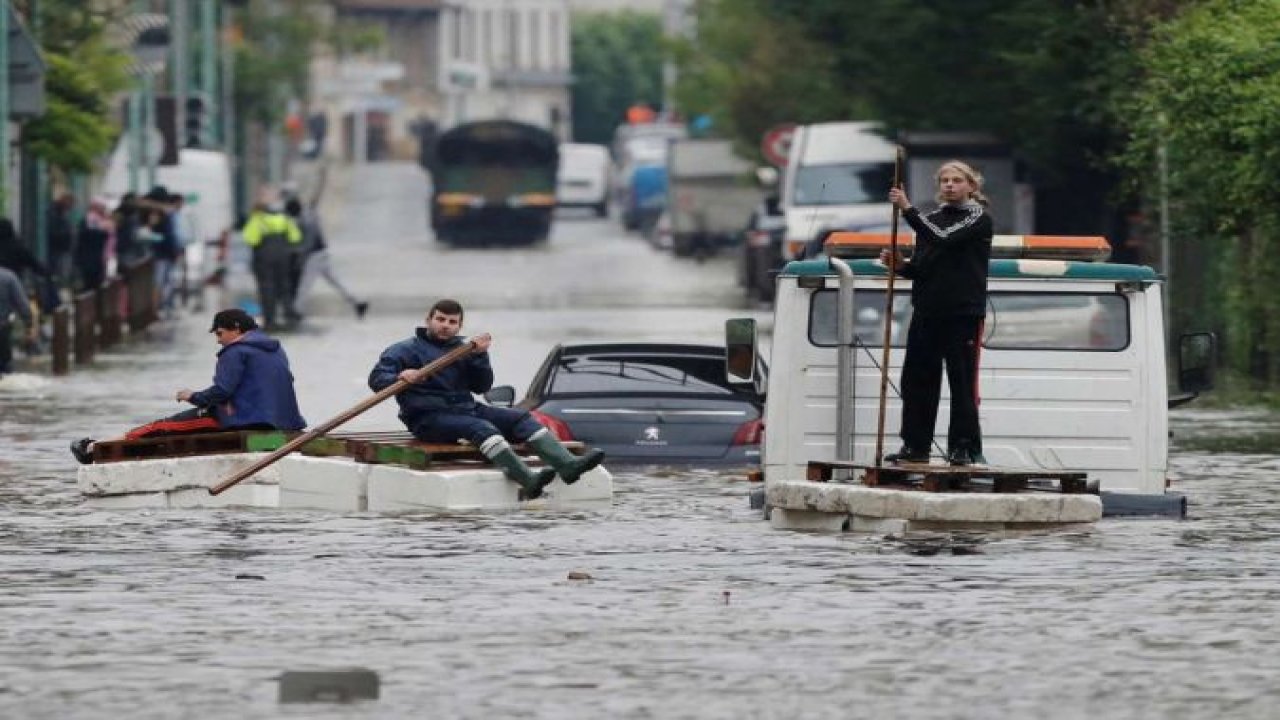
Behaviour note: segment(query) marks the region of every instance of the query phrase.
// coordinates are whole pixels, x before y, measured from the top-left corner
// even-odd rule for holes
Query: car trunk
[[[600,399],[587,398],[559,400],[544,404],[540,411],[553,415],[568,424],[575,439],[592,446],[603,448],[612,460],[717,459],[725,456],[735,435],[744,423],[759,418],[759,412],[751,405],[739,400],[699,397],[695,398],[644,399],[643,403],[622,401],[616,398]]]

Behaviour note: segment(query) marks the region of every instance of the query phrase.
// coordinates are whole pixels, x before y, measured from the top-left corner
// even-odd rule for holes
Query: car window
[[[792,203],[796,205],[838,205],[887,202],[884,188],[892,186],[894,167],[892,163],[850,163],[842,164],[800,166],[795,175]]]
[[[1114,292],[1092,293],[1009,292],[999,291],[989,293],[982,346],[992,350],[1021,349],[1119,352],[1130,346],[1128,305],[1123,295]],[[867,346],[881,346],[883,339],[884,292],[879,290],[856,290],[855,295],[855,331],[858,341]],[[824,290],[814,294],[810,310],[810,341],[819,346],[833,346],[837,343],[836,302],[838,294],[835,290]],[[910,297],[909,292],[895,295],[890,345],[898,348],[904,345],[911,312]]]
[[[551,381],[550,394],[572,394],[663,393],[711,395],[735,395],[735,390],[726,386],[724,358],[714,357],[670,355],[672,356],[645,355],[567,356],[560,360]]]

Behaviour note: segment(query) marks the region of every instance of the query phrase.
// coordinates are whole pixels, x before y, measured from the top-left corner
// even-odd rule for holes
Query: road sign
[[[797,126],[792,123],[784,123],[769,129],[762,137],[761,149],[764,156],[770,163],[780,168],[785,167],[794,135]]]

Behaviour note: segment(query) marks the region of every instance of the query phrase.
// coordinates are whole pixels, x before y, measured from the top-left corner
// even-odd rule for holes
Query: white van
[[[196,289],[218,269],[226,238],[235,221],[231,161],[225,153],[211,150],[183,149],[179,151],[179,164],[171,166],[159,166],[156,170],[156,184],[164,186],[169,193],[181,195],[185,198],[184,212],[189,218],[191,238],[185,250],[187,282]],[[122,141],[113,154],[100,191],[114,207],[129,188],[127,145]],[[137,193],[142,196],[150,188],[140,185]]]
[[[886,196],[893,180],[896,146],[877,133],[878,125],[870,122],[834,122],[801,126],[796,129],[783,180],[781,202],[786,222],[783,256],[785,260],[799,259],[806,245],[819,233],[828,230],[864,228],[886,224],[893,213]]]
[[[591,207],[600,218],[608,215],[610,157],[607,149],[604,145],[590,144],[566,143],[559,146],[559,168],[557,182],[557,204],[562,207]]]

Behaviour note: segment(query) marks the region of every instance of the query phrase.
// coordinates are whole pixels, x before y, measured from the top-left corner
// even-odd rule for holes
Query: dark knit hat
[[[210,332],[220,329],[228,329],[246,332],[258,327],[253,317],[241,309],[228,309],[220,311],[214,315]]]

